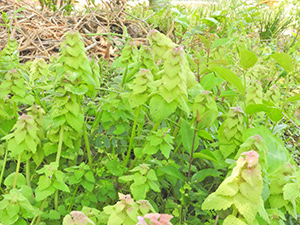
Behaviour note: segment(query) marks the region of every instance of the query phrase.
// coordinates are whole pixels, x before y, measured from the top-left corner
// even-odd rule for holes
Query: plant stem
[[[287,73],[287,78],[285,92],[283,100],[284,98],[284,100],[282,104],[282,109],[280,110],[284,111],[284,107],[286,102],[288,89],[290,81],[290,75],[291,74]]]
[[[26,162],[26,176],[27,186],[30,187],[31,187],[30,178],[30,165],[29,158]]]
[[[2,168],[0,176],[0,188],[1,188],[2,180],[3,180],[4,172],[6,165],[8,153],[8,149],[6,147],[5,155]],[[1,189],[1,191],[4,195],[4,191]]]
[[[83,128],[83,134],[85,142],[86,150],[87,150],[88,162],[91,170],[93,171],[93,166],[92,157],[91,153],[90,146],[87,133],[86,126],[84,123]]]
[[[44,209],[47,198],[45,198],[41,206],[40,211],[44,211],[42,210]],[[41,215],[39,215],[37,221],[35,225],[38,225],[41,219]],[[30,225],[33,225],[34,219],[33,220]]]
[[[14,105],[14,109],[15,119],[18,119],[19,116],[18,111],[17,103],[13,102],[15,103],[12,105]]]
[[[71,200],[69,205],[68,210],[69,212],[71,210],[73,206],[73,202],[76,194],[80,184],[79,182],[76,187]]]
[[[194,133],[192,145],[192,147],[190,155],[189,166],[187,180],[187,184],[189,184],[190,177],[191,171],[191,167],[193,159],[193,155],[195,144],[195,142],[197,131],[195,128]],[[180,224],[182,224],[183,220],[183,201],[181,204]],[[187,194],[187,189],[185,189],[185,194]],[[196,123],[196,128],[197,126],[197,121]],[[182,199],[184,197],[183,195]]]
[[[16,169],[14,181],[13,185],[13,189],[16,188],[17,181],[18,177],[19,169],[20,169],[21,157],[22,154],[20,153],[18,157],[18,160]]]
[[[58,164],[59,167],[59,163],[61,155],[63,141],[64,129],[64,125],[62,125],[60,131],[60,137],[58,147],[56,159],[56,161]]]
[[[56,211],[58,208],[58,189],[55,190],[54,199],[54,207]]]
[[[141,107],[140,105],[137,109],[133,125],[130,139],[129,141],[129,145],[126,157],[124,164],[125,168],[127,166],[131,153],[131,152],[133,145],[133,140],[135,136],[135,131],[137,124],[137,122],[139,115]]]
[[[197,132],[195,128],[194,133],[192,145],[192,148],[190,157],[189,166],[188,172],[187,183],[189,183],[190,176],[191,172],[191,167],[193,159],[193,155],[195,143],[196,136]]]
[[[139,158],[135,157],[132,163],[129,168],[130,171],[135,165],[138,159]],[[152,129],[150,133],[157,130],[160,124],[160,122],[159,122],[155,124]],[[147,139],[142,147],[142,150],[148,142]],[[150,156],[149,154],[143,161],[143,164]]]

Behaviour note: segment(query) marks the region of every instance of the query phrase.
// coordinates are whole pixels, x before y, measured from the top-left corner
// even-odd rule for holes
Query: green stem
[[[40,211],[44,211],[42,210],[44,209],[47,198],[45,198],[41,206]],[[39,215],[37,219],[37,221],[35,225],[38,225],[40,223],[41,219],[41,215]],[[34,223],[35,218],[34,218],[30,225],[33,225]]]
[[[75,196],[77,192],[80,185],[80,183],[78,183],[76,187],[71,200],[69,205],[68,210],[69,212],[71,210],[73,206],[73,202],[75,198]]]
[[[3,194],[4,194],[4,192],[1,187],[2,182],[3,178],[6,165],[8,153],[8,149],[6,147],[5,155],[2,168],[0,176],[0,187]]]
[[[62,125],[60,131],[60,137],[58,147],[56,159],[56,161],[58,164],[59,167],[59,163],[61,155],[63,141],[64,129],[64,125]]]
[[[181,119],[184,115],[184,111],[182,109],[181,113],[180,117],[179,117],[177,125],[174,129],[172,136],[175,137],[176,137],[181,127]]]
[[[284,98],[283,97],[284,100],[282,104],[282,111],[284,111],[284,107],[286,102],[288,89],[290,81],[290,74],[288,72],[287,76],[287,79],[285,91]]]
[[[180,147],[182,143],[182,140],[180,140],[176,148],[173,152],[173,154],[177,153],[177,152]]]
[[[62,147],[63,141],[64,129],[64,125],[62,125],[60,131],[60,137],[58,147],[56,159],[57,164],[59,167],[60,156],[61,158]],[[58,207],[58,191],[56,188],[54,199],[54,205],[56,211]]]
[[[135,157],[132,163],[129,168],[130,171],[135,165],[138,159],[138,158]],[[159,122],[155,124],[152,129],[150,133],[157,130],[160,124],[160,122]],[[142,149],[145,147],[148,142],[147,139],[142,147]],[[150,156],[149,154],[143,161],[143,164]]]
[[[127,166],[131,153],[131,152],[133,145],[133,140],[135,136],[136,130],[135,132],[136,128],[138,119],[141,107],[140,105],[137,109],[133,125],[130,139],[129,144],[129,145],[126,157],[124,164],[125,168]]]
[[[92,157],[91,153],[90,146],[87,133],[86,126],[84,123],[83,128],[83,134],[85,142],[86,150],[87,150],[88,162],[91,170],[93,171],[93,166]]]
[[[190,177],[191,171],[191,167],[193,160],[193,154],[195,146],[195,142],[197,133],[197,131],[195,128],[194,133],[192,145],[192,147],[190,155],[189,166],[187,180],[187,184],[189,184]],[[180,219],[182,225],[183,219],[183,209],[184,211],[183,200],[181,203],[181,208]],[[187,194],[187,189],[185,189],[185,194]],[[196,122],[196,126],[197,128],[197,124]],[[184,197],[185,196],[181,197],[184,198]]]
[[[17,118],[19,117],[17,104],[14,102],[13,106],[14,104],[14,109],[15,119],[19,119]]]
[[[20,169],[21,157],[22,154],[19,154],[18,159],[16,170],[15,175],[13,186],[13,189],[16,188],[17,181],[18,177],[19,169]]]
[[[232,215],[236,217],[238,212],[237,208],[234,206],[233,205],[233,210]]]
[[[196,137],[197,131],[195,128],[194,133],[191,152],[189,163],[189,166],[187,180],[187,185],[189,182],[191,171],[191,167],[193,160],[193,155],[195,144]]]
[[[26,176],[27,186],[30,187],[31,187],[30,178],[30,165],[29,158],[26,162]]]
[[[54,207],[56,211],[58,208],[58,189],[55,190],[54,199]]]

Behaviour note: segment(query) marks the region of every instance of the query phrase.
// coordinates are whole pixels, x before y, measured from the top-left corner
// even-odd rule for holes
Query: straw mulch
[[[129,36],[134,40],[139,42],[143,42],[151,27],[144,21],[128,14],[124,9],[125,5],[110,4],[104,3],[101,8],[88,9],[80,12],[74,12],[66,16],[66,12],[62,11],[52,12],[46,9],[42,10],[24,2],[17,2],[9,0],[0,0],[0,12],[5,12],[12,22],[10,28],[11,38],[15,38],[19,44],[20,59],[23,62],[37,58],[43,58],[47,60],[50,56],[58,52],[61,44],[64,39],[64,34],[70,30],[75,30],[79,31],[83,39],[86,49],[87,54],[90,56],[103,57],[112,60],[118,52],[118,48],[126,39],[125,30],[127,30]],[[2,16],[0,14],[0,51],[4,48],[8,39],[8,28],[4,24]]]

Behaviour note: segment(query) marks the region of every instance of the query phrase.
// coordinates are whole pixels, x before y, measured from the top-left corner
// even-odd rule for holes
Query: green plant
[[[0,165],[0,219],[1,223],[22,224],[114,224],[218,224],[296,224],[300,213],[299,202],[299,170],[297,166],[299,149],[297,143],[299,115],[299,54],[296,46],[284,54],[280,48],[281,35],[268,43],[253,38],[261,9],[245,3],[234,1],[226,1],[199,11],[169,5],[161,10],[131,9],[127,16],[140,18],[138,23],[150,27],[149,21],[159,28],[148,33],[149,46],[138,45],[127,35],[117,36],[126,39],[122,53],[111,66],[106,60],[89,59],[80,36],[77,32],[67,32],[58,57],[53,56],[48,60],[37,59],[21,64],[16,49],[18,44],[12,40],[1,53],[0,104]],[[293,38],[283,37],[288,41],[293,42]]]

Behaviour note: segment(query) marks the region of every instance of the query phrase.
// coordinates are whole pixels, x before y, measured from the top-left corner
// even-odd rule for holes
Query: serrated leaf
[[[147,179],[155,181],[157,181],[157,177],[155,171],[152,169],[151,168],[147,174]]]
[[[92,171],[88,171],[88,172],[84,174],[84,176],[86,179],[88,181],[92,183],[95,183],[95,179],[94,175]]]
[[[224,221],[223,220],[223,225],[248,225],[248,224],[244,222],[244,221],[240,219],[235,217],[236,216],[230,215],[229,216],[228,215]]]
[[[300,197],[300,189],[297,183],[289,183],[285,185],[282,190],[283,190],[283,196],[285,200],[294,200],[299,197]]]
[[[215,193],[219,195],[226,196],[234,196],[238,193],[239,189],[239,186],[237,181],[235,180],[232,182],[230,182],[230,179],[226,178],[221,184],[218,188]]]
[[[257,202],[261,195],[262,189],[259,185],[257,186],[252,186],[248,183],[246,182],[242,182],[240,185],[240,193],[250,201]]]
[[[82,180],[80,184],[85,188],[83,189],[89,190],[87,191],[92,192],[94,190],[95,184],[85,180]]]
[[[66,120],[71,127],[78,132],[80,132],[80,134],[83,126],[83,117],[80,113],[80,116],[77,117],[72,114],[72,113],[69,112],[65,114]]]
[[[258,211],[258,206],[259,202],[255,203],[250,202],[247,198],[246,198],[241,194],[239,193],[233,197],[233,202],[235,206],[238,210],[240,214],[244,217],[249,224],[252,224],[255,218]]]
[[[280,208],[285,206],[289,203],[288,202],[286,199],[285,201],[282,194],[275,194],[277,195],[273,194],[275,195],[271,195],[268,200],[269,200],[270,206],[272,208]]]
[[[65,183],[57,181],[56,180],[53,184],[53,188],[54,186],[55,188],[65,192],[70,192],[69,188],[68,187]]]
[[[202,209],[205,210],[224,210],[230,207],[233,203],[233,198],[229,196],[222,196],[215,194],[217,193],[212,193],[206,198],[202,205]]]
[[[12,218],[18,214],[20,209],[20,206],[17,204],[9,204],[8,206],[7,204],[6,210],[10,218]]]
[[[51,184],[52,182],[50,178],[45,176],[41,176],[39,179],[39,183],[38,181],[39,187],[38,185],[39,189],[40,190],[44,190],[48,188]]]
[[[54,189],[51,185],[50,187],[46,189],[41,191],[37,188],[35,192],[36,198],[37,201],[41,201],[48,197],[49,196],[53,194],[54,194],[55,190],[55,187]]]
[[[134,199],[137,200],[141,200],[146,199],[146,194],[149,190],[149,188],[148,184],[144,183],[145,184],[137,184],[139,185],[132,184],[130,187],[130,189]]]
[[[159,95],[156,95],[152,97],[149,104],[150,109],[150,113],[153,118],[153,120],[155,123],[160,122],[169,116],[173,113],[174,113],[177,107],[177,102],[175,101],[168,103]]]
[[[10,174],[5,178],[4,183],[4,184],[7,188],[12,187],[13,187],[13,185],[15,177],[15,172],[14,172]],[[26,185],[26,180],[24,176],[22,175],[24,174],[18,173],[17,179],[17,183],[16,185],[17,187],[21,187],[22,185]]]
[[[156,192],[160,192],[160,189],[158,183],[152,180],[148,180],[147,182],[151,189]]]
[[[241,174],[244,180],[248,183],[253,187],[256,186],[260,186],[261,190],[262,190],[263,187],[262,182],[260,166],[258,164],[255,168],[247,169],[242,170],[242,172]]]

